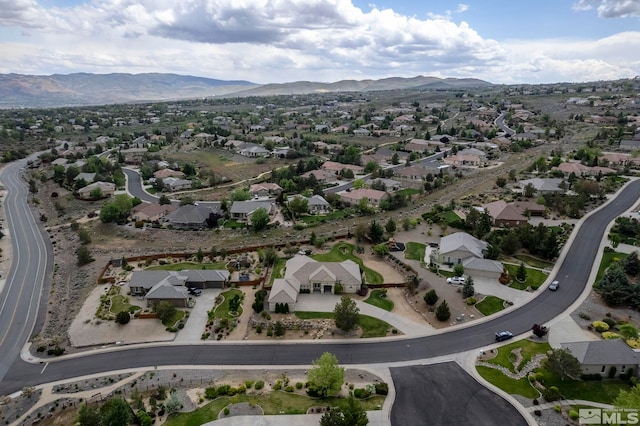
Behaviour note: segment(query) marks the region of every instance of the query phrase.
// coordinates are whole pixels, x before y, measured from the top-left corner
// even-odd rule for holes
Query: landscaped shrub
[[[558,413],[562,412],[561,411],[561,406],[559,405],[554,405],[554,411]]]
[[[602,380],[602,375],[597,373],[593,374],[583,374],[580,376],[581,380],[586,381],[598,381]]]
[[[578,419],[579,415],[579,413],[575,410],[570,410],[569,415],[570,419],[574,420]]]
[[[260,380],[255,383],[254,387],[256,390],[260,390],[263,389],[264,385],[264,381]]]
[[[616,339],[620,338],[620,335],[617,333],[610,331],[606,331],[601,333],[602,337],[607,340]]]
[[[276,391],[281,389],[282,387],[282,383],[279,379],[273,386],[273,390],[275,390]]]
[[[612,328],[616,325],[616,321],[611,318],[607,317],[606,317],[601,320],[601,321],[605,323],[610,327],[608,328]]]
[[[356,388],[353,393],[353,394],[356,398],[360,398],[362,399],[367,398],[371,395],[369,391],[367,389],[363,388]]]
[[[292,393],[294,391],[294,387],[292,386],[287,386],[285,389],[286,392]]]
[[[254,383],[253,381],[245,381],[245,383],[244,384],[246,389],[251,389]]]
[[[204,393],[205,398],[210,399],[214,399],[218,396],[217,391],[215,387],[207,387],[205,390],[205,395]]]
[[[225,416],[228,416],[230,412],[229,408],[225,407],[223,412]]]
[[[434,289],[430,289],[426,294],[425,293],[424,300],[427,305],[432,306],[437,302],[439,297],[438,297],[436,292]]]
[[[546,387],[542,390],[542,394],[544,398],[547,402],[549,402],[557,400],[561,397],[561,395],[558,388],[554,386],[551,386],[547,388]]]
[[[476,298],[474,297],[470,297],[466,299],[466,303],[468,306],[472,306],[476,304],[477,302]]]
[[[387,395],[388,393],[388,384],[384,382],[380,382],[382,383],[376,383],[375,386],[375,393],[379,395]]]
[[[602,332],[610,330],[608,329],[610,328],[608,324],[602,321],[594,321],[592,324],[592,325],[597,332]]]
[[[303,388],[303,383],[301,382],[297,382],[295,386],[298,390]]]
[[[231,386],[227,384],[225,384],[220,386],[219,386],[216,391],[218,396],[222,396],[227,395],[230,393]]]

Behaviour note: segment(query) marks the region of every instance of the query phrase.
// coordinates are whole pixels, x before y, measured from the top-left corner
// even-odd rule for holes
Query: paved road
[[[36,223],[33,210],[27,204],[28,188],[21,176],[21,169],[25,166],[28,159],[24,159],[9,165],[3,170],[2,183],[8,192],[4,202],[7,229],[12,243],[11,257],[12,262],[0,300],[0,379],[5,376],[14,360],[18,357],[24,343],[29,340],[34,329],[39,331],[42,326],[46,312],[47,297],[42,298],[43,288],[52,269],[53,251],[47,237]]]
[[[505,132],[506,135],[511,136],[515,135],[516,132],[512,129],[507,126],[504,120],[506,116],[506,112],[503,112],[496,118],[495,123],[501,130]]]
[[[308,364],[323,352],[328,351],[334,353],[343,364],[385,363],[416,360],[455,353],[483,347],[493,342],[494,331],[508,329],[517,334],[529,332],[532,324],[548,322],[571,306],[585,288],[603,234],[608,224],[616,217],[634,205],[640,192],[640,180],[630,183],[615,200],[589,217],[577,233],[573,243],[559,269],[557,276],[562,282],[561,291],[555,292],[541,291],[538,297],[526,304],[485,322],[426,337],[394,341],[371,342],[359,341],[332,343],[267,343],[241,342],[234,344],[186,345],[171,345],[158,347],[124,348],[110,352],[89,354],[80,357],[49,362],[44,369],[42,365],[30,364],[20,360],[15,361],[0,384],[0,393],[10,393],[26,385],[48,382],[76,376],[120,369],[150,367],[158,365],[291,365]],[[8,210],[18,208],[14,215],[23,211],[25,207],[6,203]]]
[[[506,426],[527,425],[527,421],[523,417],[514,407],[501,397],[485,388],[453,361],[430,365],[417,365],[390,369],[397,395],[404,396],[395,400],[391,412],[391,425],[484,425],[489,426],[502,425]]]

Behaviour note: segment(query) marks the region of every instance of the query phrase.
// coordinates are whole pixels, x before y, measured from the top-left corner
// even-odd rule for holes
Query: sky
[[[577,82],[631,78],[640,74],[640,0],[371,0],[0,0],[0,73],[48,75],[82,72],[97,73],[172,73],[228,80],[247,80],[259,84],[301,81],[331,82],[347,79],[426,76],[482,79],[497,84]]]

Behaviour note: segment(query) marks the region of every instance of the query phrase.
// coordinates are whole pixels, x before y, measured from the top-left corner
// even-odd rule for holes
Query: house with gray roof
[[[177,191],[191,189],[192,187],[192,183],[190,180],[173,177],[167,177],[162,179],[165,188],[172,192]]]
[[[576,357],[581,366],[583,374],[599,374],[606,378],[613,366],[615,370],[618,374],[628,374],[629,370],[633,368],[633,375],[639,377],[640,357],[640,353],[632,349],[622,339],[610,339],[608,340],[601,340],[561,343],[562,347],[570,350],[574,357]]]
[[[90,173],[82,172],[77,175],[73,180],[76,182],[82,180],[83,180],[88,184],[93,183],[95,179],[96,173]]]
[[[165,222],[175,227],[189,229],[199,229],[208,226],[207,220],[212,213],[220,213],[220,206],[208,202],[207,205],[185,205],[168,214],[164,218]]]
[[[183,286],[175,286],[163,281],[158,283],[148,291],[145,297],[148,306],[153,306],[163,302],[168,302],[177,307],[187,307],[188,299],[188,288]]]
[[[465,275],[469,275],[475,278],[479,277],[495,279],[498,280],[504,269],[504,268],[501,262],[489,259],[482,259],[474,257],[471,257],[464,260],[463,263],[464,271]]]
[[[361,287],[363,282],[362,275],[359,265],[350,260],[339,262],[319,262],[305,255],[298,254],[287,261],[284,278],[274,280],[268,299],[269,310],[274,311],[277,303],[288,305],[290,311],[295,311],[295,303],[300,292],[335,293],[335,285],[341,285],[343,293],[356,293]]]
[[[79,189],[78,192],[79,197],[85,199],[90,199],[95,191],[99,190],[102,197],[109,197],[115,193],[116,187],[114,183],[98,181],[90,184]]]
[[[250,222],[250,218],[253,213],[260,208],[266,209],[267,213],[271,216],[275,211],[275,199],[253,199],[255,200],[239,201],[234,201],[229,211],[231,219],[246,222]]]
[[[289,202],[296,198],[303,198],[307,200],[307,212],[310,214],[325,214],[329,212],[330,208],[330,204],[322,196],[318,195],[314,195],[311,197],[305,197],[301,194],[297,194],[288,197]]]
[[[621,140],[619,146],[621,150],[629,151],[633,151],[639,149],[640,149],[640,140],[632,139],[628,140]]]
[[[523,191],[530,183],[538,194],[557,193],[565,192],[559,187],[563,179],[555,178],[533,178],[519,181],[518,185]]]
[[[483,259],[488,243],[480,240],[464,232],[458,232],[453,234],[448,235],[441,238],[439,252],[439,263],[450,264],[462,264],[466,259],[473,258]]]

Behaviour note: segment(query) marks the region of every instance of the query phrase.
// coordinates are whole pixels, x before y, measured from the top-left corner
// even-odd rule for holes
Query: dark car
[[[503,331],[495,333],[495,340],[500,342],[501,341],[507,340],[512,338],[513,336],[513,334],[509,331]]]
[[[200,289],[192,288],[189,289],[189,294],[196,296],[200,296],[202,292]]]
[[[559,288],[559,281],[555,280],[548,286],[549,290],[554,291],[558,290]]]

